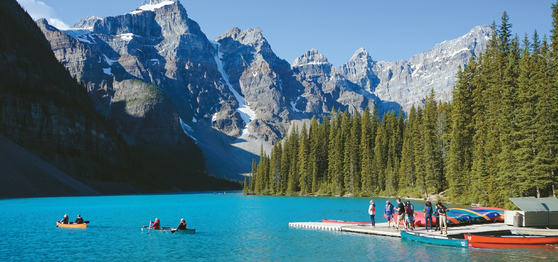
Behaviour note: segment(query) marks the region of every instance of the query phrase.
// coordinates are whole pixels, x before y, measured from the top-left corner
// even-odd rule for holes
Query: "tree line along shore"
[[[526,196],[556,196],[558,159],[556,155],[558,143],[558,8],[555,3],[552,7],[553,24],[550,39],[535,32],[532,36],[513,36],[508,14],[504,12],[500,25],[492,24],[492,37],[484,53],[478,57],[474,57],[457,73],[452,102],[436,102],[434,90],[424,99],[424,107],[412,107],[408,113],[386,113],[380,119],[375,109],[351,113],[332,109],[331,114],[320,121],[314,118],[308,127],[304,123],[300,132],[297,128],[281,141],[276,141],[269,156],[262,149],[259,162],[253,161],[251,176],[246,178],[244,190],[245,194],[282,195],[301,195],[404,196],[422,198],[444,191],[448,200],[455,203],[484,205],[507,208],[515,208],[508,198]]]

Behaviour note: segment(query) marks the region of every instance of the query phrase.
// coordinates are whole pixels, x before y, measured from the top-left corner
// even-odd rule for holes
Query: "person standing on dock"
[[[408,227],[410,230],[414,230],[415,229],[414,220],[414,205],[411,204],[410,201],[407,201],[405,207],[405,211],[407,218]]]
[[[425,231],[430,232],[432,229],[432,216],[433,210],[432,205],[430,201],[427,201],[424,209],[423,209],[425,220]],[[428,225],[430,225],[430,229],[429,230]]]
[[[384,216],[388,221],[388,228],[390,228],[391,226],[391,221],[393,220],[393,216],[394,208],[392,204],[391,204],[389,200],[385,202],[387,203],[386,204],[384,212]],[[395,228],[395,226],[394,224],[393,228]],[[393,222],[395,223],[395,221]]]
[[[402,222],[404,225],[406,230],[407,230],[407,226],[405,223],[405,206],[403,202],[402,202],[400,198],[397,198],[396,200],[398,204],[397,211],[398,209],[398,215],[397,230],[400,231],[399,226]]]
[[[375,216],[376,206],[374,202],[374,200],[370,200],[370,204],[368,210],[369,216],[370,214],[371,224],[372,228],[375,228]]]
[[[447,235],[447,214],[448,209],[439,202],[437,204],[439,207],[438,214],[439,212],[440,228],[440,234],[443,234],[443,230],[445,226],[445,234]]]
[[[440,230],[440,223],[439,214],[440,206],[437,204],[436,203],[434,214],[435,219],[436,219],[435,223],[435,227],[434,231],[436,231]]]

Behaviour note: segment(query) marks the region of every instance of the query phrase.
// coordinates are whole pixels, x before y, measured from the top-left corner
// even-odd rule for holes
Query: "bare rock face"
[[[431,88],[435,92],[437,100],[446,101],[451,101],[452,97],[451,93],[455,82],[455,77],[459,66],[463,67],[469,60],[471,56],[477,57],[484,51],[491,34],[491,28],[486,25],[475,27],[467,34],[459,38],[438,44],[434,48],[414,56],[408,60],[404,60],[393,62],[373,61],[363,49],[358,50],[350,61],[341,67],[344,76],[354,83],[363,87],[366,91],[374,94],[383,101],[397,102],[405,111],[409,111],[412,105],[422,106],[422,100],[430,93]]]

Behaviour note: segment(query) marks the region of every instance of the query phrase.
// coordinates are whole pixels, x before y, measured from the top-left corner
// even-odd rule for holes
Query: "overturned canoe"
[[[364,225],[369,225],[372,223],[370,222],[365,222],[347,221],[340,220],[326,219],[322,219],[322,222],[325,223],[329,223],[346,224]]]
[[[64,224],[57,221],[56,224],[57,227],[66,228],[85,228],[87,227],[87,223],[77,224],[73,223],[69,224]],[[88,220],[87,222],[89,222]]]
[[[468,241],[465,239],[461,239],[453,238],[445,236],[428,234],[421,233],[415,232],[407,232],[401,231],[401,238],[404,239],[425,243],[437,245],[450,246],[468,248]]]
[[[176,228],[166,227],[162,227],[159,229],[151,229],[147,226],[142,226],[141,228],[142,232],[153,233],[165,233],[170,234],[174,233],[179,234],[195,234],[195,229],[177,230]]]
[[[478,235],[464,234],[465,239],[466,239],[472,244],[495,244],[518,245],[539,245],[554,244],[558,244],[558,236],[529,235]]]

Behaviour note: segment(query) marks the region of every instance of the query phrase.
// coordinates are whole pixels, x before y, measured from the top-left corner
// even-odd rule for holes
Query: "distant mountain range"
[[[416,55],[407,60],[392,62],[375,61],[365,49],[358,49],[349,61],[340,67],[333,67],[324,55],[313,49],[300,56],[291,64],[276,55],[259,28],[242,31],[235,27],[213,40],[209,40],[196,22],[190,19],[180,1],[154,0],[126,14],[107,18],[90,17],[84,18],[70,29],[62,31],[50,25],[43,19],[37,21],[56,57],[78,81],[83,83],[97,110],[116,126],[131,145],[145,141],[159,145],[171,146],[185,144],[184,133],[200,148],[205,158],[208,172],[219,176],[234,177],[250,171],[252,159],[257,157],[261,149],[268,151],[274,141],[281,139],[294,123],[308,122],[314,115],[320,118],[328,115],[332,108],[361,112],[367,107],[376,107],[381,114],[393,110],[408,111],[412,105],[420,106],[432,88],[438,100],[449,101],[458,68],[468,62],[469,58],[483,52],[492,31],[488,25],[477,26],[462,37],[435,45],[432,49]]]

